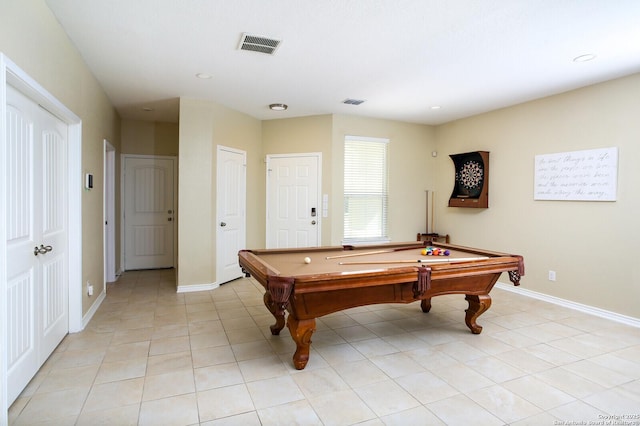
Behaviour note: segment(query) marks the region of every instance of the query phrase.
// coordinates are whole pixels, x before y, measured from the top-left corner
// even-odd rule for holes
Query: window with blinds
[[[350,243],[357,242],[373,242],[388,241],[387,215],[388,211],[387,155],[389,139],[346,136],[344,144],[344,242]]]

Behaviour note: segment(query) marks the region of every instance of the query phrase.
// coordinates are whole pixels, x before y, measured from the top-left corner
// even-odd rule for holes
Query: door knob
[[[53,250],[52,246],[48,245],[49,246],[45,246],[42,244],[41,243],[40,247],[34,247],[34,255],[36,256],[39,254],[45,254]]]
[[[221,222],[220,225],[221,227],[225,227],[227,224],[225,222]]]
[[[310,223],[313,225],[317,224],[316,223],[316,221],[314,220]]]

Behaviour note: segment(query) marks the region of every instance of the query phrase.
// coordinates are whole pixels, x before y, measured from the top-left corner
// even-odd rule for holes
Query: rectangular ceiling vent
[[[342,102],[345,104],[352,105],[359,105],[366,101],[363,100],[353,99],[348,98],[350,99],[346,99]]]
[[[273,55],[277,49],[281,42],[281,40],[274,39],[263,36],[249,34],[243,33],[238,49],[243,50],[258,52]]]

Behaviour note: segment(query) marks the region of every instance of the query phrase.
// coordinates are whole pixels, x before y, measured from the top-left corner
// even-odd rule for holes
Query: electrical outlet
[[[548,280],[551,281],[556,281],[556,272],[551,270],[549,271],[548,272]]]
[[[87,283],[87,294],[88,296],[92,296],[94,291],[93,286],[88,280]]]

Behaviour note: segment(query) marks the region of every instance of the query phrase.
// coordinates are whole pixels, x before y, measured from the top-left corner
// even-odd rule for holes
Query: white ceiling
[[[429,124],[438,124],[588,85],[640,71],[640,0],[189,0],[45,0],[50,7],[123,118],[177,122],[179,96],[210,100],[262,120],[322,114],[347,114]],[[244,32],[283,40],[274,56],[237,49]],[[289,109],[281,113],[268,110],[269,103],[288,103]],[[597,59],[587,62],[573,62],[573,57],[595,53]],[[359,106],[342,104],[348,98],[367,100]],[[198,73],[209,73],[213,78],[205,80],[194,77]],[[142,107],[152,107],[155,111],[145,112]]]

